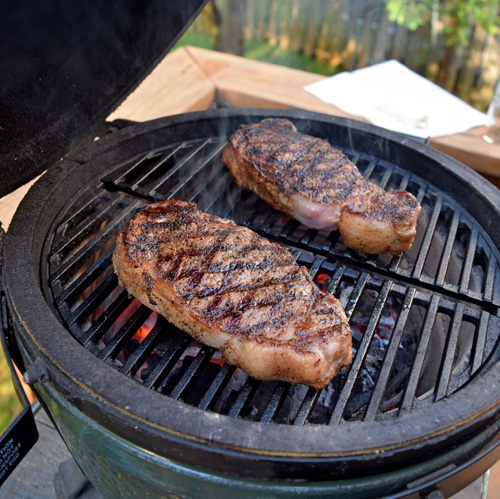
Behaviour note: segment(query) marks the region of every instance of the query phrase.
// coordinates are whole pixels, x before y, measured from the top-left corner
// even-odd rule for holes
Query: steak
[[[279,380],[310,385],[317,389],[325,387],[341,368],[351,362],[351,336],[346,316],[337,298],[319,291],[304,267],[299,267],[288,250],[231,221],[202,212],[193,203],[171,200],[151,204],[139,211],[118,236],[113,256],[113,264],[120,284],[141,302],[202,343],[219,349],[225,359],[255,378],[262,380]]]
[[[416,223],[421,210],[420,204],[412,194],[404,191],[386,191],[363,177],[355,165],[340,151],[331,146],[328,141],[300,133],[289,120],[282,118],[269,118],[255,124],[243,126],[231,136],[223,154],[223,161],[232,173],[239,185],[250,189],[272,206],[310,228],[324,230],[338,229],[346,246],[360,252],[372,254],[382,253],[397,254],[410,249],[416,232]]]

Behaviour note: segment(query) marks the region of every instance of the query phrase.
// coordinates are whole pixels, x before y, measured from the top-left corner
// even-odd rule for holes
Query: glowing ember
[[[331,280],[331,277],[327,274],[321,273],[323,274],[319,274],[317,278],[317,282],[318,286],[321,291],[325,292]]]
[[[158,318],[158,314],[154,311],[137,331],[132,338],[141,343],[144,339],[154,327],[156,323]]]

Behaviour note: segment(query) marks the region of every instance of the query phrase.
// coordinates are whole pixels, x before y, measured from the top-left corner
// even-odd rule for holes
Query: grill
[[[362,497],[399,496],[430,490],[436,484],[454,492],[486,470],[497,458],[499,406],[496,387],[499,381],[500,236],[498,230],[500,195],[489,183],[451,159],[409,138],[362,123],[295,110],[279,111],[222,109],[168,118],[123,128],[71,155],[41,178],[22,203],[7,234],[4,271],[8,304],[23,363],[38,374],[36,388],[80,466],[100,491],[111,496],[122,490],[140,493],[147,482],[149,490],[191,495],[227,493],[285,496],[301,491],[320,498],[333,493]],[[135,212],[147,203],[171,198],[195,201],[202,210],[231,219],[289,248],[298,263],[306,267],[319,288],[338,297],[347,312],[353,335],[354,360],[321,392],[302,385],[256,381],[224,361],[215,349],[201,345],[129,296],[118,284],[110,263],[116,236]],[[347,249],[337,233],[307,229],[267,206],[258,197],[238,187],[220,159],[228,136],[241,125],[271,116],[290,118],[302,132],[327,139],[351,158],[365,177],[387,189],[404,189],[414,194],[423,207],[412,249],[400,255],[363,255]]]

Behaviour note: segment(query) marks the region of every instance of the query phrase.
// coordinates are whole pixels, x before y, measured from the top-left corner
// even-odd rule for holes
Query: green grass
[[[0,345],[0,434],[10,425],[21,412],[23,407],[18,397],[13,384],[10,372],[2,349]]]
[[[335,67],[328,63],[322,63],[300,54],[293,53],[280,47],[272,46],[265,42],[261,42],[254,40],[245,40],[245,50],[243,57],[253,60],[279,65],[286,67],[329,76],[334,74],[338,71]],[[175,45],[173,49],[188,45],[213,50],[214,48],[210,35],[204,33],[188,30]]]
[[[245,50],[244,57],[254,60],[265,62],[314,73],[326,75],[331,75],[336,72],[336,68],[328,63],[322,63],[313,59],[300,54],[293,53],[281,47],[272,46],[267,43],[254,40],[247,40],[245,43]]]
[[[213,49],[213,44],[209,35],[204,33],[195,32],[188,30],[178,41],[175,45],[172,50],[174,50],[180,47],[189,45],[192,46],[207,49]]]

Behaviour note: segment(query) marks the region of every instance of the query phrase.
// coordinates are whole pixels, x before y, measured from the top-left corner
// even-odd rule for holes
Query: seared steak
[[[179,201],[164,201],[149,205],[139,211],[118,237],[113,257],[114,268],[121,284],[135,297],[204,344],[220,349],[223,357],[255,378],[263,380],[278,380],[307,384],[319,389],[325,387],[341,368],[351,362],[351,335],[345,314],[337,299],[320,291],[312,281],[306,269],[297,265],[286,249],[233,222],[199,211],[194,203]]]
[[[238,184],[252,190],[272,206],[311,228],[328,230],[339,229],[346,246],[365,253],[383,253],[396,254],[409,249],[416,233],[416,224],[421,208],[419,203],[412,194],[402,191],[387,192],[363,178],[356,166],[341,152],[330,145],[327,141],[298,132],[294,125],[286,119],[270,118],[253,125],[243,126],[231,136],[223,154],[223,160],[234,176]]]

